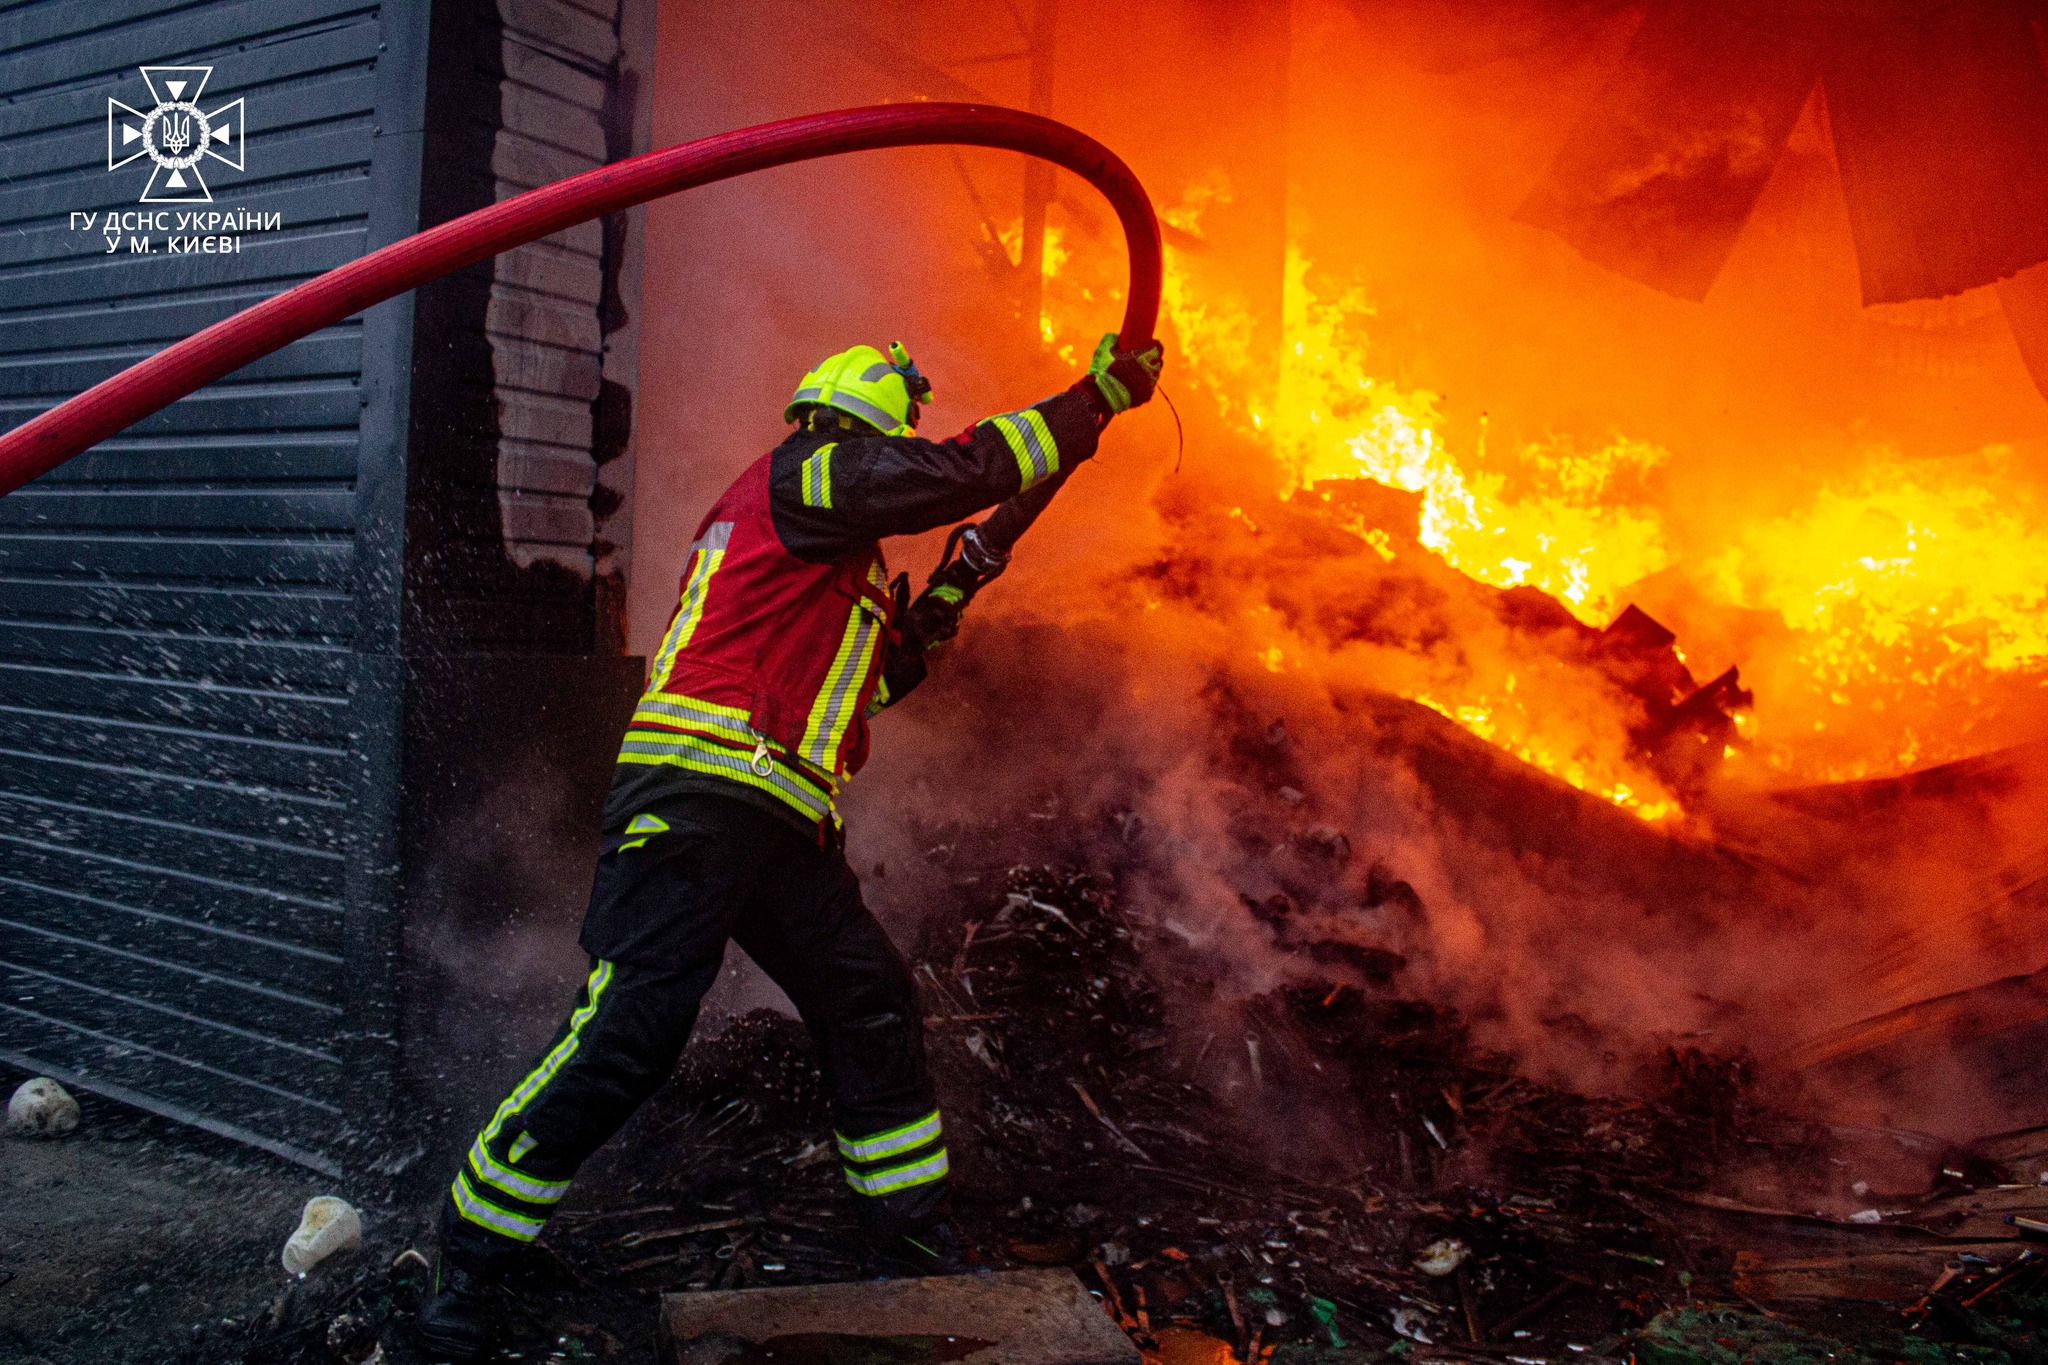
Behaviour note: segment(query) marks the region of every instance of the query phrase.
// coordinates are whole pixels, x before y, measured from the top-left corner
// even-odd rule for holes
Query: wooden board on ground
[[[979,1275],[663,1295],[659,1314],[663,1361],[704,1365],[1026,1365],[1138,1365],[1140,1354],[1069,1270],[1042,1269]]]
[[[1915,1247],[1887,1247],[1838,1257],[1773,1258],[1750,1250],[1736,1253],[1734,1286],[1738,1294],[1762,1303],[1796,1300],[1853,1300],[1901,1305],[1911,1304],[1925,1294],[1947,1264],[1966,1252],[2002,1260],[2013,1255],[2013,1242],[1972,1243],[1945,1243]]]
[[[1928,1201],[1905,1217],[1914,1222],[1923,1224],[1951,1238],[1991,1241],[2019,1238],[2018,1230],[2004,1221],[2009,1214],[2048,1222],[2048,1186],[1996,1186]]]

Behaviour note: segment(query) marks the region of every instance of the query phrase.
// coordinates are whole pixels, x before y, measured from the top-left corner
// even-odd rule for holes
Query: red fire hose
[[[1103,145],[1064,124],[1022,111],[966,104],[912,103],[859,108],[799,117],[721,134],[620,161],[502,201],[391,244],[212,325],[0,436],[0,495],[4,495],[154,412],[268,353],[379,302],[507,250],[665,195],[755,171],[842,153],[903,146],[957,144],[1015,151],[1042,158],[1083,177],[1104,194],[1121,220],[1128,248],[1130,283],[1119,344],[1140,349],[1151,341],[1159,303],[1162,263],[1159,230],[1148,197],[1130,169]],[[1057,481],[1046,482],[997,509],[984,535],[1005,550],[1049,499]]]

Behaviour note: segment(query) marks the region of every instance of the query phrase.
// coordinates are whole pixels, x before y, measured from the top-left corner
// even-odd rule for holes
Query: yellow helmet
[[[827,406],[869,423],[888,436],[910,435],[920,418],[919,404],[930,397],[931,388],[899,343],[892,343],[887,356],[872,346],[858,345],[828,358],[804,376],[783,416],[786,423],[798,420],[802,407]]]

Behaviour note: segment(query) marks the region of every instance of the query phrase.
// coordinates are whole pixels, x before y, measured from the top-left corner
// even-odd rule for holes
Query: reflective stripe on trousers
[[[935,1109],[920,1118],[886,1131],[857,1139],[835,1132],[836,1145],[845,1163],[846,1182],[858,1193],[870,1197],[881,1197],[936,1182],[946,1176],[950,1167],[947,1150],[937,1143],[942,1136],[941,1114]]]
[[[490,1151],[514,1118],[525,1109],[543,1090],[580,1047],[583,1027],[595,1016],[615,968],[609,961],[598,961],[584,986],[585,1003],[571,1015],[568,1031],[502,1103],[475,1140],[449,1191],[456,1211],[469,1222],[517,1241],[532,1241],[538,1235],[553,1207],[566,1195],[571,1181],[539,1179],[522,1175]],[[515,1148],[522,1155],[533,1148],[523,1132],[508,1145],[508,1159]]]

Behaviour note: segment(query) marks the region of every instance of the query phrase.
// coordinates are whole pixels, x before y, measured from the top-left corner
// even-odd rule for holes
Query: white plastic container
[[[55,1080],[43,1076],[25,1082],[14,1092],[7,1109],[7,1131],[10,1135],[26,1137],[61,1137],[74,1131],[79,1124],[80,1110],[76,1100]]]
[[[293,1275],[302,1276],[333,1254],[359,1246],[362,1236],[361,1215],[347,1202],[337,1197],[322,1195],[308,1201],[297,1229],[284,1246],[281,1257],[284,1268]]]
[[[1445,1238],[1432,1243],[1415,1258],[1413,1264],[1420,1273],[1432,1277],[1445,1277],[1454,1273],[1470,1256],[1470,1248],[1457,1238]]]

